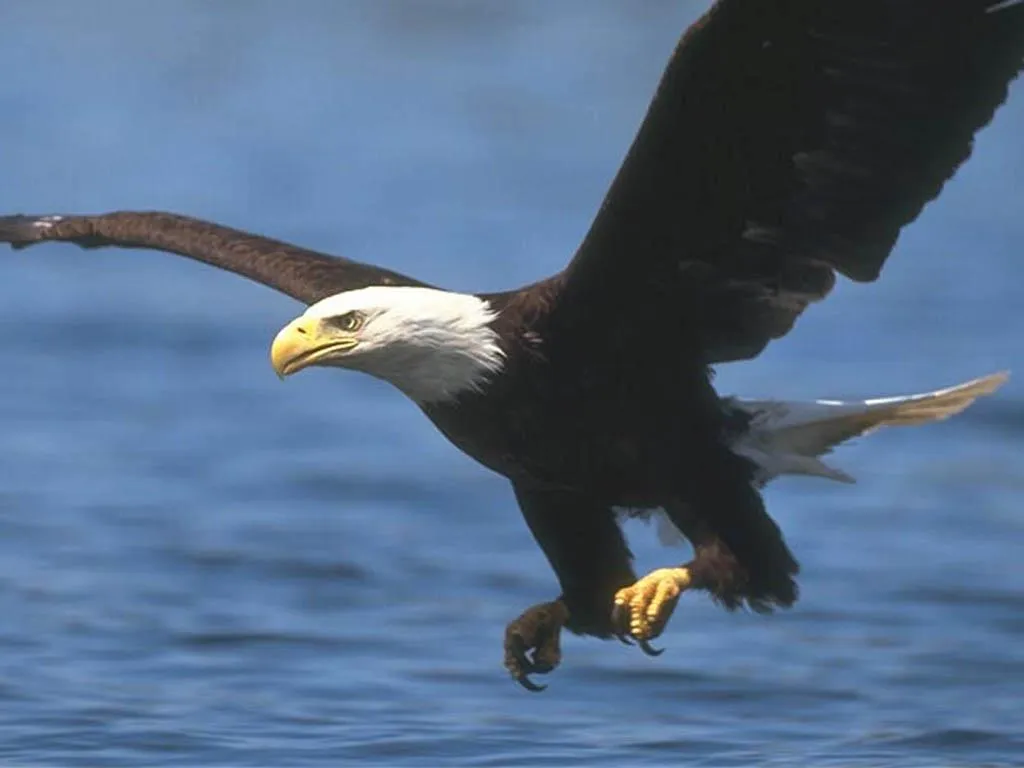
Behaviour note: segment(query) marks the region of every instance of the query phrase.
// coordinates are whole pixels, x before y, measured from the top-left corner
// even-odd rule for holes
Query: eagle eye
[[[355,311],[351,311],[332,319],[332,323],[342,331],[347,332],[353,332],[359,329],[363,322],[363,318],[361,314]]]

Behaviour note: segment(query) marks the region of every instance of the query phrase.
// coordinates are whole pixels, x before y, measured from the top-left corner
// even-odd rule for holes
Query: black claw
[[[548,685],[540,685],[532,682],[526,674],[523,674],[516,677],[516,680],[522,687],[531,692],[539,693],[547,689]]]
[[[638,640],[638,645],[642,652],[651,657],[656,657],[661,655],[664,651],[664,649],[658,649],[651,646],[647,640]]]
[[[543,662],[538,663],[533,661],[522,649],[516,649],[514,658],[515,664],[510,669],[513,677],[522,687],[531,692],[543,692],[548,686],[535,683],[529,678],[529,674],[545,674],[553,670],[554,666]]]
[[[629,619],[629,611],[626,606],[619,604],[615,604],[612,609],[610,618],[612,626],[618,630],[617,635],[621,638],[628,633]]]
[[[661,655],[665,650],[655,648],[646,640],[632,637],[628,630],[630,615],[629,609],[625,605],[615,604],[611,613],[611,621],[615,637],[624,644],[632,646],[635,642],[646,655],[653,657]]]
[[[635,639],[631,635],[629,628],[631,615],[630,609],[626,605],[614,604],[611,614],[611,621],[615,637],[622,643],[628,646],[633,646]]]

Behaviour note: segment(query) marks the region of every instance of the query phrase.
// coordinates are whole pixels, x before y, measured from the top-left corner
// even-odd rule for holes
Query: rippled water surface
[[[299,307],[263,288],[166,255],[48,247],[0,255],[0,758],[3,765],[964,765],[1024,765],[1024,400],[1019,382],[946,425],[880,434],[842,451],[836,460],[862,482],[850,487],[809,480],[782,480],[766,495],[804,565],[802,602],[783,616],[726,615],[696,596],[684,599],[657,661],[614,643],[570,638],[548,692],[530,696],[506,679],[499,660],[503,626],[524,608],[557,590],[503,480],[487,473],[442,440],[410,404],[383,385],[353,374],[313,370],[280,385],[267,364],[267,343]],[[703,3],[519,2],[82,3],[0,4],[0,210],[47,212],[166,207],[394,267],[460,290],[508,288],[559,269],[576,245],[627,146],[677,34]],[[842,287],[756,362],[724,368],[717,379],[724,391],[797,397],[889,394],[939,386],[1004,367],[1024,369],[1021,253],[1024,248],[1024,90],[1018,85],[962,174],[905,236],[879,284]],[[638,523],[628,528],[643,569],[682,560]]]

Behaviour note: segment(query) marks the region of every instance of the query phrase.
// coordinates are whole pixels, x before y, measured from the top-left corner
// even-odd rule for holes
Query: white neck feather
[[[497,334],[490,325],[496,314],[487,302],[473,295],[426,288],[380,286],[341,293],[311,305],[305,315],[317,317],[338,316],[353,310],[361,311],[367,318],[359,332],[359,345],[336,363],[365,372],[390,382],[419,404],[451,400],[465,391],[480,390],[488,379],[503,367],[504,357]]]

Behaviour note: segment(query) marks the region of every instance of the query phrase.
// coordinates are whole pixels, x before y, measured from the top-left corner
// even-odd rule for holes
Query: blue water
[[[280,384],[266,361],[269,341],[299,306],[263,288],[166,255],[47,246],[0,256],[0,761],[11,766],[664,765],[1023,765],[1024,756],[1024,389],[1018,382],[946,425],[880,434],[840,452],[837,462],[862,480],[853,487],[800,479],[779,481],[766,496],[804,565],[803,599],[793,611],[772,617],[724,614],[698,595],[683,600],[656,661],[615,643],[567,638],[564,665],[539,697],[516,688],[500,667],[504,623],[557,589],[504,484],[445,443],[412,406],[383,384],[354,374],[314,370]],[[150,3],[10,2],[0,6],[0,210],[35,212],[165,207],[383,264],[459,290],[513,287],[559,269],[574,249],[630,140],[677,34],[699,11],[697,3],[540,2]],[[1018,84],[965,170],[902,240],[878,285],[843,286],[757,361],[724,368],[718,380],[724,392],[797,397],[876,395],[932,388],[1009,366],[1023,373],[1024,87]],[[629,525],[641,569],[679,562],[686,554],[658,548],[650,528]]]

